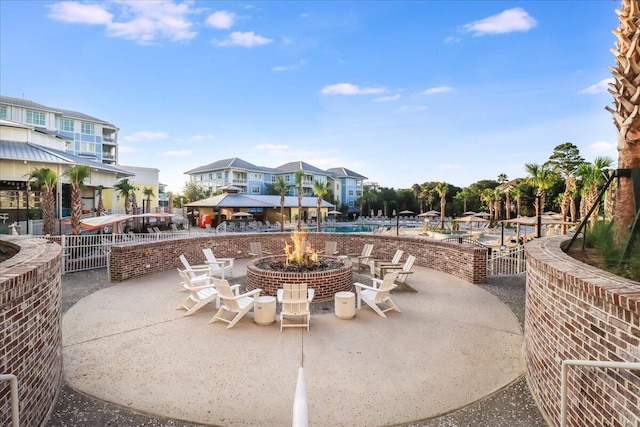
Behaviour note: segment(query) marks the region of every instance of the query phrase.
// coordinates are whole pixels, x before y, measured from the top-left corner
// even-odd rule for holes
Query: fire
[[[302,231],[296,231],[292,233],[291,239],[294,245],[290,245],[286,240],[284,249],[286,256],[286,264],[302,264],[310,266],[318,264],[318,255],[316,250],[312,246],[306,242],[306,233]]]

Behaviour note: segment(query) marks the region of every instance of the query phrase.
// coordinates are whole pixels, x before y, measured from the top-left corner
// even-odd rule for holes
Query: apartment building
[[[47,133],[56,138],[64,141],[64,151],[95,162],[112,165],[118,164],[118,145],[117,134],[119,129],[111,123],[83,113],[60,108],[47,106],[25,99],[0,95],[0,119],[6,121],[28,125],[39,131]]]
[[[238,188],[240,194],[255,195],[268,195],[268,186],[275,183],[280,175],[290,185],[295,184],[295,174],[299,171],[303,171],[303,195],[307,197],[314,196],[313,189],[314,182],[328,183],[339,205],[348,207],[348,212],[357,212],[356,200],[363,195],[363,181],[367,178],[346,168],[335,168],[324,170],[302,161],[290,162],[273,168],[255,165],[237,157],[219,160],[212,163],[195,168],[185,172],[191,182],[207,190],[215,192],[226,186],[231,185]],[[293,196],[297,194],[297,190],[293,187],[287,195]]]

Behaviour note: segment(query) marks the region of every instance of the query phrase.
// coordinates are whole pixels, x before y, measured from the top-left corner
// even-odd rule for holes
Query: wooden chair
[[[285,327],[305,327],[309,332],[310,319],[311,315],[310,310],[310,303],[314,296],[314,289],[307,289],[307,283],[297,283],[293,284],[283,284],[283,288],[277,290],[277,299],[282,305],[280,315],[280,325],[281,333]],[[303,322],[294,322],[286,323],[285,320],[292,317],[297,318],[301,318]]]
[[[239,295],[240,285],[229,285],[228,281],[223,279],[211,278],[219,294],[222,305],[218,311],[210,321],[209,323],[213,323],[217,321],[222,321],[228,323],[227,329],[231,328],[254,307],[254,299],[259,296],[261,289],[256,289]],[[235,315],[230,320],[224,316],[229,312]]]
[[[233,272],[234,258],[216,258],[211,248],[202,249],[206,259],[205,263],[210,267],[210,276],[217,276],[225,280],[225,273],[228,273],[228,277],[231,278],[233,277]]]
[[[394,283],[397,277],[397,273],[388,273],[382,280],[374,278],[373,281],[373,286],[368,286],[358,282],[354,283],[357,295],[357,308],[361,310],[361,302],[363,301],[368,305],[379,315],[384,318],[388,317],[384,314],[390,310],[400,312],[400,310],[391,299],[390,291],[397,287]],[[379,306],[384,304],[388,308],[383,309]]]
[[[175,309],[186,309],[184,316],[189,316],[212,301],[216,301],[216,308],[220,308],[219,294],[209,276],[192,277],[189,271],[178,269],[179,274],[183,281],[183,288],[189,292],[187,298]]]
[[[249,254],[253,257],[260,258],[264,256],[265,254],[268,255],[272,255],[272,253],[268,251],[264,250],[263,250],[261,242],[250,242],[250,250]]]
[[[391,260],[372,259],[369,263],[371,275],[375,277],[382,278],[381,269],[382,266],[395,266],[399,267],[401,266],[400,262],[404,251],[398,249]]]
[[[347,254],[348,257],[352,258],[352,262],[357,266],[358,271],[364,267],[368,267],[368,262],[373,258],[371,254],[373,249],[374,244],[365,244],[361,254]]]
[[[409,255],[402,266],[381,266],[381,276],[385,277],[391,272],[397,273],[397,278],[395,279],[395,283],[403,288],[408,291],[413,292],[418,292],[406,283],[407,277],[413,273],[412,269],[416,259],[414,255]]]

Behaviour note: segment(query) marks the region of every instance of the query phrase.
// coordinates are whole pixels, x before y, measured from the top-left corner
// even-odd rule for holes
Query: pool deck
[[[419,293],[394,292],[393,299],[403,312],[391,312],[385,320],[364,305],[353,320],[339,320],[333,313],[313,315],[310,331],[294,329],[280,333],[278,322],[268,326],[256,326],[251,312],[230,331],[221,323],[208,324],[216,309],[210,306],[187,318],[174,309],[186,295],[178,290],[179,277],[174,270],[114,284],[82,286],[81,272],[63,277],[63,348],[65,385],[61,400],[78,390],[75,400],[109,417],[119,425],[139,425],[140,421],[125,421],[127,410],[148,415],[130,415],[145,419],[144,425],[290,425],[298,367],[304,362],[310,425],[417,425],[477,425],[481,424],[433,424],[474,408],[474,402],[487,402],[503,389],[516,387],[524,395],[521,322],[505,304],[485,289],[429,269],[416,267],[410,281]],[[48,425],[75,425],[68,418],[79,409],[59,404]],[[526,408],[522,426],[546,426],[527,395]],[[481,425],[518,425],[498,420],[510,419],[505,413],[492,415],[495,422]],[[245,260],[236,260],[235,277],[244,275]],[[488,414],[474,416],[476,422]],[[85,420],[96,414],[84,414]]]

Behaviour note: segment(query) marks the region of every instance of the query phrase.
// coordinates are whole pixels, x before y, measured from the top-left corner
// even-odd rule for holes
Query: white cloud
[[[211,27],[218,29],[228,29],[232,27],[235,21],[235,14],[230,12],[224,11],[217,11],[207,17],[205,24]]]
[[[322,87],[321,93],[325,95],[362,95],[383,93],[386,92],[386,88],[380,88],[368,87],[360,88],[359,86],[348,83],[341,83]]]
[[[105,9],[105,6],[97,4],[84,4],[73,1],[66,1],[53,4],[49,6],[50,11],[49,18],[63,22],[96,25],[105,25],[111,23],[113,15]]]
[[[253,147],[254,149],[261,150],[275,151],[286,150],[290,147],[286,145],[266,144],[260,144]]]
[[[374,102],[387,102],[394,101],[400,99],[401,95],[399,94],[393,94],[395,95],[385,96],[379,97],[372,100]]]
[[[446,44],[457,43],[461,41],[461,39],[456,37],[450,36],[446,38],[445,41]]]
[[[160,155],[165,156],[188,156],[192,154],[192,151],[188,150],[170,150],[162,152],[161,151]]]
[[[232,32],[227,39],[221,41],[215,40],[211,41],[214,45],[226,47],[227,46],[238,46],[250,48],[251,47],[265,45],[270,43],[274,40],[255,34],[254,32]]]
[[[167,39],[171,41],[181,41],[193,39],[198,33],[191,30],[192,25],[187,16],[195,12],[191,9],[192,2],[177,3],[167,0],[160,1],[118,1],[101,4],[86,4],[73,1],[62,1],[51,5],[49,17],[58,21],[77,24],[104,25],[109,36],[133,40],[141,44],[150,44],[159,39]],[[115,13],[113,13],[108,9],[113,9]]]
[[[590,154],[599,155],[603,154],[606,155],[611,155],[617,153],[617,147],[616,143],[611,143],[604,141],[597,141],[587,147],[585,151]]]
[[[194,135],[187,138],[176,138],[176,141],[184,143],[185,142],[198,142],[212,140],[214,139],[214,135],[210,134],[205,134],[207,135]]]
[[[607,92],[608,86],[609,88],[609,83],[614,83],[615,80],[612,78],[608,78],[602,80],[597,83],[579,91],[580,94],[594,94],[603,93]]]
[[[307,64],[307,60],[302,60],[297,63],[298,64],[286,65],[276,66],[272,68],[272,71],[277,72],[291,71],[299,69]]]
[[[438,86],[440,87],[435,87],[429,88],[422,92],[421,93],[421,94],[426,95],[431,95],[441,93],[449,92],[453,90],[451,87],[445,86]]]
[[[118,148],[119,153],[134,153],[142,151],[140,148],[137,148],[125,145],[119,145]]]
[[[160,139],[164,139],[168,138],[168,134],[165,132],[143,131],[140,131],[133,134],[125,136],[124,139],[126,141],[147,141]]]
[[[538,22],[521,8],[512,8],[487,18],[464,25],[463,29],[477,36],[490,34],[494,35],[508,33],[518,31],[527,31],[536,26]]]
[[[428,109],[428,107],[423,105],[404,105],[397,109],[396,112],[399,113],[416,112],[423,111]]]

